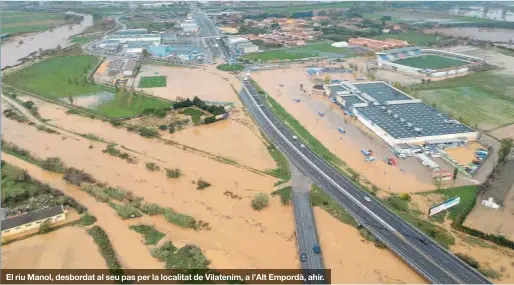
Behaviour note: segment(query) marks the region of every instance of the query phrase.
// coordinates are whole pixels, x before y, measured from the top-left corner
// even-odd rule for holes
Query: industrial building
[[[113,34],[115,35],[110,35],[106,37],[104,42],[108,41],[112,42],[117,41],[121,44],[129,43],[130,42],[147,43],[157,45],[161,43],[161,35],[159,34],[137,34],[123,35],[119,35]]]
[[[179,24],[180,28],[185,32],[188,33],[196,33],[199,31],[199,27],[198,26],[194,20],[187,20]]]
[[[139,67],[139,62],[135,59],[117,59],[109,63],[108,70],[108,76],[112,76],[120,74],[124,76],[125,77],[134,77],[136,74]]]
[[[42,223],[46,221],[51,223],[55,223],[66,219],[65,215],[66,211],[61,205],[51,207],[42,209],[16,216],[6,218],[1,221],[1,225],[2,235],[3,238],[31,230],[35,230],[40,228]]]
[[[130,29],[120,30],[116,32],[113,33],[113,35],[137,35],[148,34],[148,30],[144,28],[140,29]]]
[[[235,53],[239,55],[250,53],[257,52],[259,51],[259,47],[250,42],[249,40],[243,37],[237,36],[233,36],[231,37],[227,37],[225,41],[226,45]]]
[[[440,143],[460,141],[464,142],[477,140],[477,132],[469,127],[416,99],[384,82],[376,82],[354,83],[344,82],[337,84],[325,85],[325,94],[330,97],[332,101],[340,106],[348,113],[354,116],[361,122],[391,146],[400,148],[406,144],[419,144],[436,141]]]

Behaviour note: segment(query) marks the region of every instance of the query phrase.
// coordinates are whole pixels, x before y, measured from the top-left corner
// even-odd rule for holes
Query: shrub
[[[167,241],[160,247],[151,249],[151,255],[161,261],[166,261],[166,259],[174,253],[177,249],[172,243],[171,241]]]
[[[95,242],[98,246],[102,255],[106,262],[111,273],[119,273],[119,271],[122,268],[117,259],[116,254],[113,249],[110,241],[107,235],[102,228],[98,226],[94,226],[87,231],[93,238]]]
[[[159,136],[159,132],[157,130],[148,128],[146,127],[139,127],[138,130],[139,135],[145,137],[150,138],[157,137]]]
[[[207,117],[204,119],[204,123],[207,124],[214,123],[216,121],[215,116],[209,116],[211,117]]]
[[[138,209],[133,206],[127,204],[117,205],[119,204],[110,203],[110,206],[114,208],[122,219],[126,219],[140,217],[142,216]]]
[[[94,224],[97,220],[95,216],[92,216],[87,212],[81,216],[79,221],[82,226],[88,226]]]
[[[166,261],[166,269],[207,269],[210,262],[203,254],[200,248],[194,245],[187,245],[177,250],[177,251],[167,257]]]
[[[92,176],[86,173],[82,170],[80,170],[70,167],[72,168],[67,168],[64,174],[63,179],[75,185],[80,185],[82,182],[95,183],[96,181]]]
[[[58,173],[63,173],[65,169],[65,167],[63,163],[60,158],[56,157],[51,157],[46,159],[41,163],[41,167],[46,170]]]
[[[168,208],[164,211],[164,215],[167,220],[171,223],[175,224],[183,228],[195,228],[196,226],[196,222],[195,218],[192,217],[187,215],[174,212],[173,210]]]
[[[153,227],[152,226],[140,224],[141,225],[134,225],[130,226],[131,229],[139,233],[144,235],[145,240],[145,244],[150,244],[154,245],[158,243],[161,239],[165,237],[164,233],[160,232]]]
[[[160,167],[156,164],[152,162],[148,162],[150,163],[146,163],[146,168],[151,171],[159,171],[160,169]]]
[[[479,269],[480,266],[478,261],[472,257],[468,255],[460,253],[455,253],[455,257],[456,256],[465,262],[472,267],[476,269]]]
[[[257,211],[259,211],[267,207],[269,202],[268,196],[266,194],[262,193],[257,193],[251,203],[252,208]]]
[[[49,232],[50,232],[51,228],[50,220],[46,220],[40,225],[39,232],[41,234],[45,234]]]
[[[84,183],[81,185],[81,189],[85,191],[99,201],[106,203],[110,200],[110,196],[104,191],[105,189],[95,184],[91,183]]]
[[[116,146],[116,144],[112,143],[110,145],[109,143],[103,151],[105,153],[107,153],[114,156],[119,156],[121,153],[121,151],[115,148]]]
[[[166,125],[160,125],[159,128],[160,130],[164,130],[163,131],[168,129],[168,126]]]
[[[116,126],[115,127],[123,125],[122,124],[122,122],[118,120],[111,120],[110,122],[112,126]]]
[[[104,192],[110,197],[116,200],[122,201],[126,199],[129,195],[127,192],[116,188],[107,187],[109,188],[104,188]]]
[[[409,194],[405,193],[404,193],[400,195],[400,197],[402,200],[409,201],[411,200],[411,196]]]
[[[166,168],[166,174],[168,178],[178,178],[182,175],[180,169],[170,169]]]
[[[153,203],[146,203],[142,205],[141,209],[144,213],[149,215],[151,216],[160,214],[164,213],[164,209],[157,204]]]
[[[197,182],[197,190],[202,190],[212,185],[208,182],[202,179],[199,179]]]

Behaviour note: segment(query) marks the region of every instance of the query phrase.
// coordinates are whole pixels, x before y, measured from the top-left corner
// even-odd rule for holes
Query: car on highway
[[[320,254],[321,250],[320,246],[316,244],[315,244],[313,248],[313,252],[316,254]]]
[[[260,107],[264,107],[264,104],[259,104]]]
[[[307,261],[307,257],[306,253],[302,253],[300,257],[300,258],[302,262],[306,262]]]
[[[293,139],[296,140],[297,140],[297,136],[293,136]]]
[[[371,202],[371,199],[368,197],[364,197],[364,200],[368,202]]]
[[[307,147],[303,144],[301,144],[300,147],[304,149]]]

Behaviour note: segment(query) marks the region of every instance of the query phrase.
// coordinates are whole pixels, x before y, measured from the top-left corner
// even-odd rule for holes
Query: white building
[[[161,42],[161,35],[159,34],[138,34],[134,35],[112,35],[107,37],[107,41],[112,41],[116,40],[123,44],[124,43],[137,42],[146,43],[150,43],[156,45],[160,44]]]
[[[198,26],[194,20],[188,20],[183,22],[179,25],[181,29],[183,29],[184,32],[189,33],[196,33],[199,31],[199,27]]]
[[[61,205],[51,207],[47,208],[38,210],[28,213],[8,218],[1,221],[2,238],[28,231],[32,230],[36,230],[40,228],[41,224],[46,221],[51,223],[55,223],[66,219],[65,213],[66,212]]]
[[[121,69],[123,76],[129,77],[133,77],[136,75],[139,64],[137,60],[133,59],[125,59],[123,65]]]

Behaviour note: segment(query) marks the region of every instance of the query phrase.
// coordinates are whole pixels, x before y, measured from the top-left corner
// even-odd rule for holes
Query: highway
[[[354,219],[381,241],[419,273],[432,283],[443,284],[491,284],[484,276],[399,217],[390,211],[371,195],[369,202],[363,199],[369,195],[357,186],[307,147],[303,148],[299,147],[302,142],[293,139],[293,133],[276,117],[262,97],[249,81],[243,81],[244,92],[241,93],[241,100],[266,134],[287,157],[292,164],[319,186],[347,210]]]
[[[319,245],[318,236],[313,212],[311,206],[309,192],[310,192],[311,182],[309,178],[304,175],[292,165],[290,165],[292,186],[292,199],[294,211],[296,230],[296,238],[299,251],[299,255],[304,254],[306,255],[306,261],[302,262],[300,259],[302,269],[307,273],[311,270],[320,269],[325,269],[324,267],[322,253],[318,254],[314,253],[313,249],[315,245]],[[328,282],[307,282],[307,284],[325,284]]]

